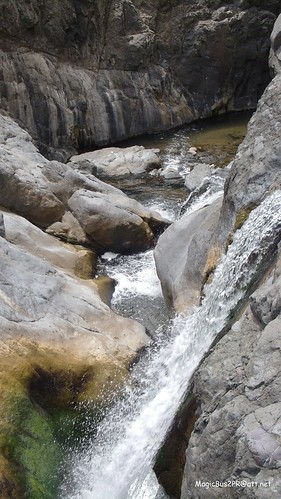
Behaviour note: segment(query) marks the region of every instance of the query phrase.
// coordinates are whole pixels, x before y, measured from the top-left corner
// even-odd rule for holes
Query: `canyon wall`
[[[280,225],[276,234],[279,244],[275,255],[269,256],[267,268],[262,269],[254,290],[248,290],[249,296],[244,306],[228,326],[228,331],[209,352],[195,373],[192,385],[193,398],[196,402],[196,422],[186,452],[186,462],[181,495],[181,499],[194,498],[237,497],[266,498],[279,497],[281,492],[280,467],[280,316],[281,311],[280,284],[280,242],[281,234]],[[281,188],[280,107],[281,73],[280,66],[281,15],[276,22],[271,38],[271,70],[275,76],[265,91],[249,124],[247,136],[241,145],[234,160],[225,186],[224,197],[214,243],[217,249],[232,243],[232,235],[244,222],[254,208],[272,192]]]
[[[44,153],[55,159],[65,159],[76,150],[83,151],[136,135],[176,126],[188,121],[226,111],[253,108],[269,80],[268,63],[269,37],[280,6],[278,0],[270,0],[264,8],[259,0],[242,0],[238,2],[200,0],[187,3],[181,0],[106,0],[63,0],[23,0],[7,2],[0,0],[0,62],[0,106],[29,131]]]

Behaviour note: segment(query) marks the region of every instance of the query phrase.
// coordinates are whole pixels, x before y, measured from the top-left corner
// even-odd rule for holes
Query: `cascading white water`
[[[215,272],[212,283],[205,287],[205,297],[202,303],[189,317],[179,316],[174,320],[169,343],[152,353],[146,365],[137,365],[134,375],[136,387],[129,389],[124,399],[117,404],[99,426],[96,438],[85,454],[77,458],[73,465],[74,491],[61,496],[71,499],[151,499],[155,497],[155,490],[148,491],[146,482],[151,472],[151,467],[156,454],[163,441],[175,414],[186,392],[190,378],[207,350],[226,323],[231,312],[243,297],[246,290],[266,257],[276,243],[276,233],[281,230],[281,191],[277,191],[270,196],[257,208],[253,211],[241,229],[236,232],[233,242]]]
[[[146,328],[149,334],[154,337],[159,325],[167,323],[169,319],[165,306],[160,283],[157,274],[154,261],[153,250],[149,250],[140,254],[124,255],[110,253],[106,253],[101,257],[97,272],[99,274],[105,274],[114,279],[116,283],[113,296],[111,302],[111,307],[117,312],[141,322]],[[177,199],[164,199],[159,196],[150,201],[146,200],[142,203],[147,207],[170,220],[174,220],[179,210],[179,203]],[[142,313],[145,307],[146,314]]]
[[[113,297],[113,305],[120,303],[124,298],[132,296],[143,295],[150,298],[161,296],[161,288],[160,283],[157,277],[153,256],[153,250],[150,250],[144,253],[131,255],[127,256],[117,256],[109,262],[105,268],[105,273],[117,281]],[[117,259],[117,265],[114,264]]]
[[[116,284],[112,300],[112,305],[118,309],[118,304],[121,304],[125,299],[129,297],[144,296],[150,299],[156,298],[162,295],[160,282],[157,275],[152,249],[142,253],[123,256],[110,253],[105,253],[101,258],[103,262],[107,260],[107,264],[103,263],[100,270],[115,280]],[[222,195],[224,182],[221,178],[217,188],[214,192],[208,188],[202,195],[195,198],[185,212],[185,217],[212,203]],[[176,205],[167,207],[167,202],[158,202],[152,203],[144,203],[145,206],[149,207],[170,220],[175,220]]]

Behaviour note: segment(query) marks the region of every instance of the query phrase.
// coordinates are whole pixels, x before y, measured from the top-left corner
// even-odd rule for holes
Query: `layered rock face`
[[[180,0],[168,2],[117,0],[98,1],[86,0],[79,2],[72,0],[50,2],[38,0],[7,3],[3,0],[0,5],[1,19],[1,106],[21,122],[38,141],[42,151],[58,159],[65,158],[76,150],[88,149],[134,135],[171,127],[198,118],[229,110],[238,110],[254,107],[268,80],[267,57],[269,46],[269,37],[276,15],[280,8],[278,0],[272,0],[263,8],[258,1],[249,2],[245,0],[239,2],[199,0],[188,4]],[[60,156],[54,147],[63,151]]]
[[[280,255],[267,279],[251,297],[249,305],[242,316],[219,342],[200,367],[194,377],[193,392],[198,403],[198,418],[187,449],[185,469],[181,499],[192,498],[238,497],[265,498],[279,497],[281,492],[280,467],[281,454],[280,405],[280,344],[281,310],[280,291],[281,287],[280,274]],[[200,482],[231,482],[228,486],[206,488],[195,483]]]

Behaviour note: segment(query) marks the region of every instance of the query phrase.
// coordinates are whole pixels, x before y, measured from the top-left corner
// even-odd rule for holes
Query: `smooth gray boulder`
[[[206,268],[211,267],[211,261],[207,262],[209,255],[209,251],[212,245],[214,234],[218,221],[222,200],[222,196],[220,196],[210,204],[210,200],[205,200],[205,206],[193,212],[183,215],[179,220],[175,222],[160,236],[154,252],[157,273],[160,280],[163,293],[166,302],[168,306],[173,308],[178,312],[186,312],[199,303],[203,285],[208,276],[206,274]]]
[[[68,201],[68,205],[75,217],[79,222],[85,233],[94,243],[101,252],[106,249],[110,251],[126,253],[132,248],[136,251],[143,251],[148,248],[152,244],[154,237],[153,232],[147,223],[135,212],[127,210],[124,205],[122,196],[109,196],[84,190],[77,190]],[[130,200],[129,206],[133,205]]]
[[[120,148],[114,147],[102,149],[74,156],[71,157],[69,165],[83,172],[88,172],[100,176],[113,177],[117,176],[136,175],[144,173],[161,167],[161,161],[159,157],[160,149],[147,149],[142,146],[131,146],[133,147]]]
[[[143,250],[152,246],[156,236],[168,226],[169,222],[156,213],[144,207],[139,203],[129,198],[120,190],[103,182],[90,173],[78,171],[65,164],[54,161],[50,161],[43,157],[33,143],[29,134],[23,130],[9,117],[0,115],[0,135],[2,146],[0,150],[0,206],[16,212],[24,216],[31,222],[52,234],[71,242],[89,245],[100,252],[111,250],[119,252],[131,252]]]
[[[58,343],[68,341],[75,343],[81,354],[87,348],[89,356],[101,357],[114,355],[120,359],[132,358],[133,354],[148,341],[143,326],[129,319],[117,315],[100,299],[98,284],[91,280],[82,280],[74,276],[71,270],[65,262],[65,270],[57,268],[48,262],[49,259],[62,268],[58,254],[55,258],[51,255],[54,244],[52,236],[44,235],[43,239],[47,249],[30,250],[28,241],[23,243],[18,239],[13,238],[13,244],[4,238],[0,237],[0,312],[1,340],[22,336],[44,343],[51,342]],[[61,248],[61,255],[69,262],[69,250]],[[7,215],[7,226],[11,227],[10,215]],[[49,246],[45,243],[49,239]],[[20,242],[19,247],[16,243]]]
[[[185,177],[185,185],[189,191],[192,191],[199,187],[202,183],[206,177],[210,177],[212,172],[211,166],[205,163],[199,164],[201,163],[196,163],[193,168]]]

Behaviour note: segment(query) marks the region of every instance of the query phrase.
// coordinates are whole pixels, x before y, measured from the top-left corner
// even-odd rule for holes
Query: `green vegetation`
[[[237,212],[233,228],[233,231],[230,232],[226,240],[226,250],[230,244],[231,245],[233,241],[233,237],[236,230],[240,229],[248,218],[252,210],[256,208],[256,204],[251,204],[246,207],[242,209]]]
[[[236,217],[234,225],[233,233],[237,232],[235,231],[241,228],[244,223],[248,218],[252,210],[256,208],[256,205],[252,204],[250,204],[250,205],[238,211]]]
[[[128,378],[127,369],[103,359],[87,359],[79,357],[69,348],[50,348],[27,340],[0,344],[0,388],[1,392],[0,405],[0,493],[1,499],[56,499],[60,480],[60,469],[66,452],[80,445],[86,432],[94,432],[96,424],[101,417],[104,409],[113,400],[113,396]]]

